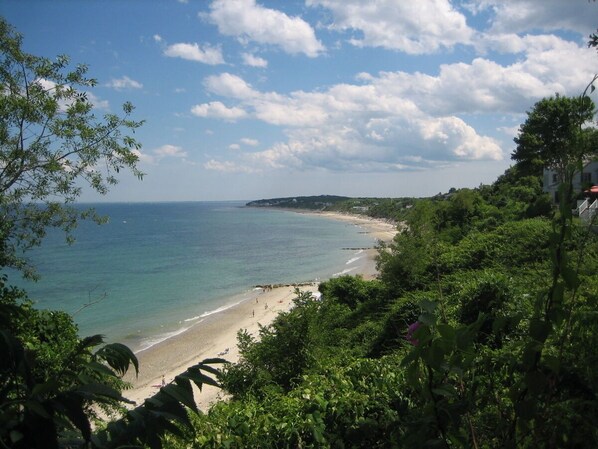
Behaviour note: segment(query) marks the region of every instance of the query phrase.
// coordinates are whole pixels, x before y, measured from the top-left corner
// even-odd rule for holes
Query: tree
[[[542,168],[549,167],[556,170],[563,181],[566,168],[581,161],[595,150],[589,142],[595,139],[596,130],[592,128],[582,128],[592,120],[595,112],[595,106],[591,99],[585,96],[573,98],[557,95],[555,97],[545,98],[536,103],[528,114],[528,118],[520,127],[518,136],[514,140],[518,146],[511,156],[517,163],[524,175],[542,175]]]
[[[28,54],[21,50],[22,38],[6,21],[0,18],[0,270],[11,267],[23,270],[30,276],[32,271],[23,258],[23,251],[41,243],[48,226],[63,228],[68,235],[80,218],[90,217],[100,220],[91,210],[81,212],[72,205],[81,194],[83,182],[102,195],[117,181],[115,175],[125,168],[138,177],[143,176],[137,168],[139,143],[130,136],[143,123],[129,119],[134,107],[128,103],[123,104],[123,117],[108,113],[99,119],[94,113],[93,97],[84,90],[97,84],[96,80],[86,77],[87,67],[79,66],[69,71],[69,59],[61,55],[54,61]],[[138,372],[138,360],[128,347],[118,343],[103,345],[102,335],[80,338],[71,317],[63,312],[38,311],[32,307],[24,291],[8,285],[7,275],[0,273],[0,448],[28,448],[90,447],[105,448],[148,446],[159,449],[165,432],[179,433],[191,430],[188,410],[198,411],[193,398],[192,383],[200,388],[205,384],[218,385],[206,372],[214,376],[218,371],[210,365],[225,362],[220,359],[209,359],[190,367],[143,404],[125,413],[122,418],[93,433],[91,422],[95,415],[94,406],[116,407],[130,401],[121,396],[122,376],[132,365]]]
[[[115,176],[125,167],[138,177],[143,176],[136,166],[140,144],[127,133],[133,133],[143,122],[129,119],[134,107],[129,103],[123,104],[123,117],[108,113],[100,118],[95,115],[93,98],[85,89],[96,86],[96,80],[86,77],[87,67],[83,64],[69,70],[69,57],[59,55],[55,61],[25,53],[21,48],[22,38],[4,19],[0,18],[0,47],[2,51],[0,62],[0,169],[0,268],[9,267],[25,270],[26,276],[33,273],[21,256],[23,251],[40,244],[48,227],[58,227],[64,229],[69,237],[79,218],[91,217],[99,220],[92,211],[78,212],[71,204],[80,196],[84,182],[100,194],[105,194],[110,186],[118,182]]]

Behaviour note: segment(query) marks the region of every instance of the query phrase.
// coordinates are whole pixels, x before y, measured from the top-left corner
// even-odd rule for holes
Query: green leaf
[[[211,385],[216,387],[220,387],[219,383],[214,379],[204,374],[198,369],[190,368],[185,372],[185,376],[192,381],[201,389],[204,384]]]
[[[530,322],[530,336],[536,341],[541,343],[545,342],[552,329],[551,323],[540,319],[532,319]]]
[[[24,435],[20,432],[16,430],[11,430],[10,433],[10,438],[11,442],[16,443],[23,439]]]
[[[31,396],[46,395],[44,394],[56,392],[58,390],[59,384],[56,379],[51,379],[46,382],[38,384],[34,386],[31,392]]]
[[[563,266],[561,269],[561,275],[568,289],[575,289],[579,284],[579,279],[576,271],[572,269],[568,266]]]
[[[139,371],[139,365],[138,360],[132,351],[125,345],[118,343],[112,343],[105,346],[96,352],[96,356],[104,360],[121,375],[125,374],[129,368],[130,364],[134,364],[136,375]]]
[[[127,399],[122,396],[119,391],[105,384],[99,383],[95,383],[90,383],[84,384],[79,386],[73,391],[91,400],[101,400],[101,398],[107,398],[122,402],[135,403]]]
[[[80,431],[86,442],[89,441],[91,437],[91,425],[87,416],[83,398],[76,395],[66,394],[68,395],[62,396],[58,399],[63,407],[61,411],[65,414],[68,418]]]
[[[51,416],[45,408],[42,403],[39,402],[34,400],[29,400],[24,403],[24,407],[29,410],[45,419],[49,419],[52,417]]]
[[[456,332],[453,326],[452,326],[448,324],[439,324],[438,323],[437,328],[441,336],[445,339],[449,340],[450,342],[454,342],[456,336]]]
[[[195,411],[197,411],[197,407],[194,398],[193,392],[189,383],[189,388],[186,388],[183,386],[173,384],[169,384],[162,388],[162,392],[166,394]]]
[[[437,303],[428,299],[422,299],[419,304],[422,309],[426,312],[430,314],[433,314],[437,306]]]
[[[436,316],[431,313],[424,313],[419,316],[418,321],[428,326],[433,326],[436,322]]]

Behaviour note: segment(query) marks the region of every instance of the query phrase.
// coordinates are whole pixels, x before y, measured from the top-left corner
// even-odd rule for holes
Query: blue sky
[[[354,196],[429,196],[456,187],[472,187],[491,182],[509,166],[517,130],[536,101],[553,94],[578,95],[598,70],[598,54],[587,47],[588,35],[598,29],[598,4],[584,0],[310,0],[300,1],[212,0],[31,1],[0,0],[0,12],[24,37],[24,50],[42,56],[70,55],[73,64],[84,63],[99,84],[91,92],[97,113],[118,112],[122,103],[130,100],[136,107],[135,118],[147,121],[136,135],[141,144],[139,167],[146,175],[142,182],[126,174],[105,198],[87,190],[81,199],[88,201],[246,200],[270,197],[327,194]]]

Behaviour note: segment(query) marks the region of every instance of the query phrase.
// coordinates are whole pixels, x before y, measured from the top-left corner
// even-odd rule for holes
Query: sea
[[[299,283],[323,280],[355,271],[366,256],[364,248],[375,246],[375,240],[356,225],[316,215],[282,210],[244,207],[244,202],[178,202],[174,203],[126,203],[78,205],[83,208],[93,207],[100,215],[109,217],[107,224],[99,225],[89,221],[81,222],[74,233],[76,242],[68,246],[63,232],[52,230],[40,246],[26,254],[41,278],[36,282],[26,281],[13,272],[8,280],[25,289],[37,308],[65,311],[72,315],[81,336],[102,334],[107,342],[121,342],[139,352],[197,325],[206,317],[253,298],[259,293],[258,285]]]

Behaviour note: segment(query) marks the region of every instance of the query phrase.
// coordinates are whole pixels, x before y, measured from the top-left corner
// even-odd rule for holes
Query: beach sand
[[[134,388],[122,392],[124,396],[139,405],[159,390],[163,376],[167,384],[189,367],[207,358],[220,357],[230,362],[238,362],[237,335],[238,331],[244,329],[255,337],[259,336],[259,325],[269,325],[280,312],[289,310],[293,304],[292,300],[295,296],[295,286],[282,286],[260,291],[255,297],[215,314],[211,315],[184,332],[136,354],[139,360],[139,374],[137,378],[130,371],[125,378]],[[359,216],[331,213],[314,213],[332,219],[342,220],[352,225],[360,226],[364,232],[372,235],[376,240],[391,241],[396,232],[396,225]],[[226,398],[220,389],[205,385],[201,391],[195,391],[195,397],[199,408],[205,412],[215,401]],[[376,249],[366,249],[366,255],[351,275],[359,274],[368,280],[376,276],[375,261]],[[299,286],[301,291],[317,292],[318,284]]]

